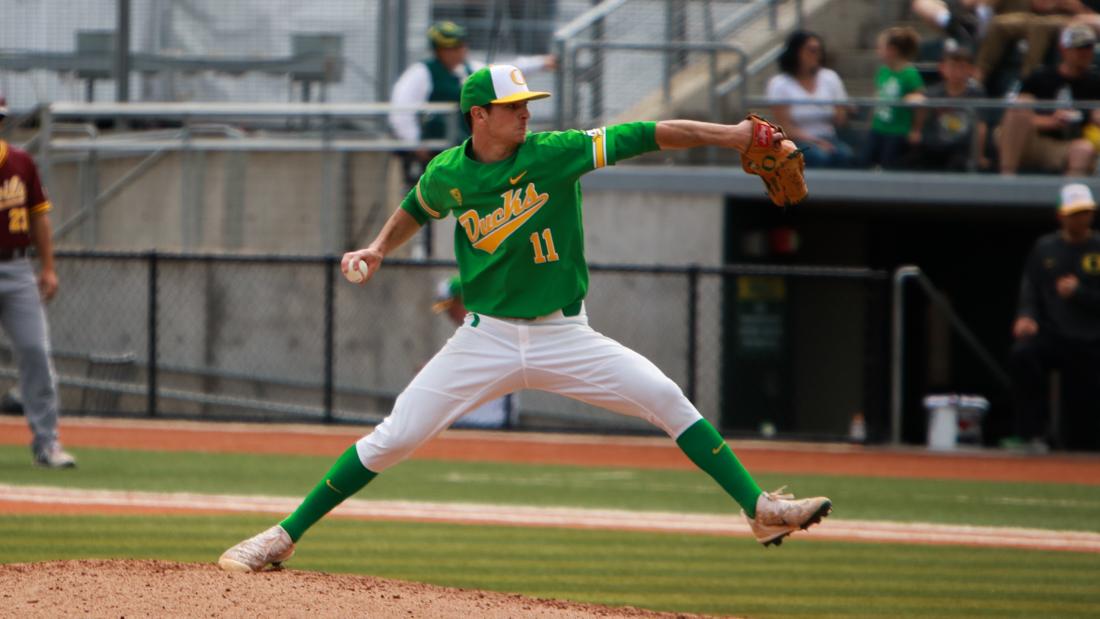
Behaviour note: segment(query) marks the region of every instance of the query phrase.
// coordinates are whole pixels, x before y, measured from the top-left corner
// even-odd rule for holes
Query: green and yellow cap
[[[469,76],[462,87],[460,102],[461,112],[465,114],[474,106],[484,106],[488,104],[503,104],[551,97],[549,92],[530,91],[522,73],[516,66],[500,64],[483,67]]]
[[[428,30],[428,35],[429,41],[434,47],[445,48],[456,48],[466,45],[467,32],[465,28],[451,21],[440,21],[431,25]]]

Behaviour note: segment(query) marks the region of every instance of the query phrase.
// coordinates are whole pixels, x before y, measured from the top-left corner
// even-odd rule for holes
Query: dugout
[[[719,169],[696,169],[686,174],[668,169],[646,170],[621,167],[586,183],[586,190],[624,183],[639,191],[722,192],[722,260],[727,264],[763,264],[861,267],[892,272],[901,265],[918,265],[949,301],[955,312],[1002,367],[1008,358],[1021,266],[1036,238],[1056,228],[1053,205],[1064,178],[837,171],[808,171],[811,196],[803,205],[784,211],[770,206],[754,179]],[[889,438],[889,285],[856,287],[821,281],[789,281],[782,290],[767,282],[723,287],[720,424],[730,434],[759,436],[771,424],[779,437],[844,438],[853,414],[865,414],[872,441]],[[914,288],[905,293],[903,441],[923,443],[927,424],[920,397],[931,392],[963,392],[984,394],[993,404],[986,423],[986,441],[995,441],[1010,430],[1011,400],[1004,386],[951,328],[947,316],[932,309],[925,295]],[[773,341],[746,341],[739,329],[747,313]]]

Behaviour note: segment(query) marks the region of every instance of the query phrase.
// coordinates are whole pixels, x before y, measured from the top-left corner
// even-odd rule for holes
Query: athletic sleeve
[[[540,144],[540,150],[553,164],[555,170],[568,177],[578,178],[587,173],[635,156],[659,149],[655,136],[655,122],[635,122],[584,130],[570,130],[535,134]]]
[[[593,171],[648,152],[659,150],[655,135],[656,122],[633,122],[623,124],[597,128],[584,131],[580,146],[582,151],[580,160],[584,163],[581,174]]]
[[[537,73],[544,70],[547,60],[547,56],[543,55],[533,55],[529,56],[520,56],[513,59],[507,64],[511,64],[517,67],[524,75]]]
[[[408,193],[401,203],[400,207],[411,215],[419,224],[423,225],[431,219],[442,219],[446,217],[447,211],[443,201],[438,199],[431,190],[432,186],[431,181],[430,169],[420,177],[417,183]]]

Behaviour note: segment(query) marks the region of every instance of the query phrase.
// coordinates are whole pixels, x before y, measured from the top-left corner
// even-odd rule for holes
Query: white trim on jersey
[[[592,156],[593,160],[593,169],[597,169],[607,166],[606,127],[599,127],[601,128],[585,131],[592,138],[593,146]]]

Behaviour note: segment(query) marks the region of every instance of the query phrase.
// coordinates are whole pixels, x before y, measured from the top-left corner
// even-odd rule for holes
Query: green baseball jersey
[[[875,76],[876,92],[879,99],[886,101],[897,101],[912,93],[922,91],[923,82],[917,69],[912,65],[908,65],[897,71],[892,70],[886,66],[881,66]],[[874,117],[872,121],[872,131],[885,135],[905,135],[910,131],[913,120],[913,109],[887,106],[875,107]]]
[[[532,318],[580,304],[588,289],[588,271],[584,253],[580,177],[586,173],[657,148],[654,122],[637,122],[584,131],[531,133],[510,159],[482,164],[472,158],[470,140],[437,155],[400,205],[421,224],[453,214],[456,219],[454,242],[465,306],[471,311],[492,316]]]

